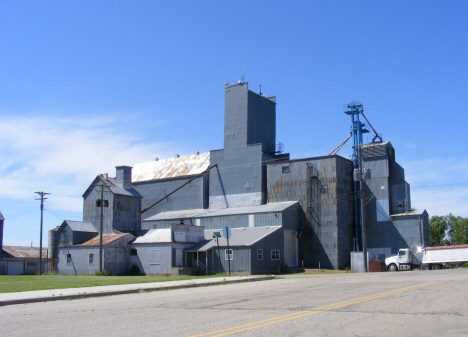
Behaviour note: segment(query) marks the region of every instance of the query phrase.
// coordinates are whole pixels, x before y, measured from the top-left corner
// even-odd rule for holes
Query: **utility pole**
[[[34,192],[40,196],[40,199],[35,199],[41,201],[40,210],[41,208],[40,228],[40,240],[39,259],[39,275],[43,274],[42,273],[42,246],[43,218],[43,213],[44,207],[43,205],[45,200],[47,200],[48,199],[43,197],[46,195],[48,195],[52,193],[47,193],[40,191],[42,192]]]
[[[361,213],[362,229],[362,246],[364,266],[364,272],[368,273],[367,244],[367,235],[365,219],[364,187],[363,184],[364,180],[363,178],[362,157],[361,144],[358,149],[359,162],[360,184]]]
[[[109,205],[108,200],[104,200],[103,198],[104,194],[104,187],[107,186],[103,183],[102,183],[96,186],[100,187],[100,198],[97,202],[95,206],[100,207],[100,233],[99,248],[100,246],[99,253],[99,272],[102,272],[103,268],[102,269],[103,251],[103,208],[108,206]]]
[[[101,199],[100,207],[101,205],[100,213],[101,211],[100,220],[100,252],[99,250],[100,257],[99,262],[99,272],[102,272],[102,261],[103,255],[102,251],[103,235],[103,194],[104,184],[101,184],[101,196],[100,201]]]

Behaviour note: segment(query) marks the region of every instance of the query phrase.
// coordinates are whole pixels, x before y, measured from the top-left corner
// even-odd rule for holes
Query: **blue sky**
[[[285,151],[295,158],[327,155],[349,135],[350,119],[343,112],[343,104],[357,99],[363,103],[366,115],[379,134],[394,145],[398,162],[403,166],[412,190],[412,206],[435,215],[453,214],[468,217],[468,163],[465,104],[468,100],[467,25],[468,3],[464,1],[297,1],[293,2],[235,1],[178,1],[165,3],[153,1],[0,2],[0,186],[0,210],[5,217],[4,244],[38,246],[40,210],[34,191],[50,192],[44,215],[44,233],[66,219],[82,220],[82,194],[97,174],[106,173],[115,176],[115,165],[130,165],[149,160],[223,148],[224,82],[237,82],[244,73],[250,89],[257,92],[261,83],[263,95],[277,97],[277,141],[285,144]],[[351,153],[351,143],[338,153],[347,159]]]

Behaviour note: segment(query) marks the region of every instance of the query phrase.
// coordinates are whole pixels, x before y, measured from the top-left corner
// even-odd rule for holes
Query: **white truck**
[[[384,260],[389,271],[410,270],[419,267],[423,270],[427,270],[434,269],[432,270],[442,269],[449,265],[455,265],[457,266],[462,264],[468,262],[468,245],[455,245],[451,246],[430,247],[422,249],[421,253],[413,253],[413,251],[409,249],[400,249],[398,255],[389,257]]]

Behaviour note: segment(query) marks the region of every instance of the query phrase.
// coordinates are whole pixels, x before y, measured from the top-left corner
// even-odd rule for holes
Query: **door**
[[[289,267],[297,267],[298,263],[298,257],[297,259],[298,253],[298,249],[296,233],[297,232],[293,231],[284,230],[284,254],[285,264]]]
[[[401,264],[407,264],[408,262],[408,258],[407,251],[405,250],[400,250],[398,256],[398,263]]]
[[[8,275],[23,275],[24,273],[24,262],[22,261],[8,261]]]
[[[176,267],[183,267],[183,250],[181,249],[176,249]]]
[[[158,249],[151,249],[153,250],[149,250],[149,265],[148,267],[150,274],[159,274],[160,272],[160,250]]]

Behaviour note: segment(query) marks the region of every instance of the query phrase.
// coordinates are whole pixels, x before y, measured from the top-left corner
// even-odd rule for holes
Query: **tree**
[[[451,239],[451,243],[455,245],[466,244],[468,244],[468,218],[459,218],[461,219],[457,219],[457,221],[452,224],[451,233],[450,231]]]
[[[432,246],[451,245],[468,244],[468,218],[463,218],[459,216],[455,216],[451,214],[444,216],[432,216],[429,221],[430,241],[430,245]]]
[[[435,215],[430,218],[429,222],[430,242],[430,246],[438,246],[443,245],[443,242],[445,238],[447,229],[448,229],[448,225],[446,221],[446,216],[439,216]]]

